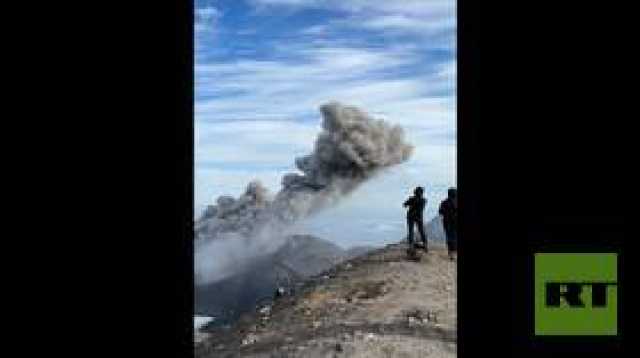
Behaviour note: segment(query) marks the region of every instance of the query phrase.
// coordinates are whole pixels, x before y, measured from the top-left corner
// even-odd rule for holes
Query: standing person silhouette
[[[450,188],[448,191],[448,197],[440,204],[439,213],[443,219],[443,225],[446,236],[446,242],[450,260],[454,260],[454,255],[457,251],[457,192],[456,188]]]
[[[428,252],[427,239],[424,229],[423,220],[423,212],[427,201],[423,196],[424,189],[421,187],[416,187],[414,190],[414,195],[409,198],[404,202],[403,207],[408,207],[407,215],[408,237],[409,244],[411,249],[414,248],[413,231],[414,233],[414,225],[417,226],[421,239],[424,245],[425,252]]]

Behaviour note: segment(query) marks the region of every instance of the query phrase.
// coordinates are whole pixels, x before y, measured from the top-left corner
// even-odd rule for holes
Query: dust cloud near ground
[[[446,249],[433,244],[429,253],[422,252],[420,261],[407,260],[405,243],[390,245],[342,263],[306,281],[294,295],[282,297],[250,314],[244,316],[230,328],[201,333],[196,344],[196,357],[427,357],[456,357],[457,307],[456,263],[448,259]]]

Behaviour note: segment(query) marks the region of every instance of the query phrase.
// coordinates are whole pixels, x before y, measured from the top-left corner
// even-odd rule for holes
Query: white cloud
[[[393,30],[397,31],[421,33],[426,33],[445,30],[455,28],[455,19],[447,17],[443,18],[429,17],[423,18],[419,17],[394,14],[396,15],[386,15],[368,18],[360,24],[360,26],[371,29],[388,31]]]
[[[220,11],[216,8],[212,6],[206,6],[208,7],[200,8],[196,8],[195,11],[197,17],[204,20],[216,18],[220,15]]]
[[[412,48],[405,46],[396,46],[380,49],[309,45],[310,44],[289,44],[274,48],[274,55],[290,60],[271,61],[263,60],[241,60],[233,62],[201,64],[196,64],[195,71],[199,81],[205,81],[212,76],[214,80],[221,76],[235,76],[234,80],[246,80],[253,79],[258,75],[257,81],[268,80],[279,80],[309,78],[318,80],[350,78],[365,74],[371,71],[380,70],[415,63],[419,60]]]
[[[194,142],[195,146],[195,209],[198,214],[207,204],[212,204],[217,196],[224,195],[236,196],[242,193],[249,182],[258,179],[268,188],[274,192],[280,189],[280,180],[283,174],[296,170],[293,158],[309,153],[312,149],[316,135],[320,130],[319,123],[301,123],[289,121],[280,121],[248,120],[246,121],[218,122],[209,123],[196,121]]]
[[[306,35],[315,35],[326,34],[329,30],[328,26],[326,25],[315,25],[306,28],[300,31],[301,34]]]
[[[320,220],[345,222],[345,217],[363,215],[387,223],[404,218],[401,208],[389,206],[389,197],[400,200],[417,185],[425,185],[435,199],[444,194],[448,185],[455,185],[456,171],[455,123],[456,113],[455,85],[456,77],[456,58],[429,58],[428,48],[455,48],[455,33],[443,36],[439,33],[455,29],[455,2],[450,0],[400,1],[338,0],[252,0],[255,6],[265,11],[288,9],[320,8],[342,10],[346,16],[302,29],[290,38],[270,44],[270,60],[244,59],[221,62],[199,62],[195,67],[197,100],[195,104],[196,134],[196,211],[223,194],[239,195],[250,180],[259,179],[273,191],[279,190],[281,175],[294,169],[293,158],[310,152],[320,124],[319,105],[330,100],[338,100],[359,106],[376,117],[381,117],[404,127],[409,141],[416,145],[416,151],[410,161],[364,186],[337,208],[321,215]],[[362,41],[345,38],[334,39],[328,35],[355,28],[366,30],[377,35],[396,36],[392,41],[382,41],[374,46]],[[218,19],[222,14],[209,11],[209,19]],[[370,230],[364,221],[358,230]]]
[[[227,193],[239,194],[250,179],[265,178],[272,190],[278,190],[280,176],[293,168],[294,157],[308,153],[320,128],[319,105],[333,99],[360,106],[372,114],[404,126],[409,140],[418,145],[415,157],[407,166],[408,170],[414,166],[423,168],[414,175],[406,176],[409,188],[418,180],[450,182],[455,175],[455,165],[451,168],[437,162],[450,161],[455,155],[455,143],[429,143],[434,132],[455,131],[455,100],[448,97],[429,97],[424,94],[451,86],[455,61],[434,67],[432,73],[417,73],[403,77],[376,76],[377,72],[389,73],[404,66],[418,63],[421,59],[412,47],[399,47],[388,49],[301,46],[290,49],[289,56],[298,59],[294,65],[288,61],[264,61],[246,60],[228,63],[200,64],[196,68],[199,95],[235,91],[238,95],[227,95],[197,102],[195,107],[196,119],[196,197],[205,197],[211,202],[215,196]],[[199,169],[198,165],[212,161],[219,164],[244,163],[248,169],[244,171]],[[285,167],[289,170],[256,171],[259,165]],[[378,192],[385,193],[380,187]]]
[[[320,129],[317,124],[304,124],[287,121],[238,121],[234,122],[210,123],[196,123],[195,136],[195,158],[196,166],[212,161],[218,163],[253,163],[254,165],[289,166],[293,164],[292,155],[303,153],[311,150],[316,135]]]
[[[321,1],[315,0],[253,0],[252,2],[256,5],[261,5],[265,6],[274,5],[302,6],[304,7],[315,6],[322,3]]]
[[[253,5],[262,9],[272,7],[277,8],[286,7],[294,9],[315,8],[321,8],[355,12],[390,13],[412,14],[417,15],[442,14],[451,14],[455,12],[455,1],[447,0],[397,0],[391,1],[369,0],[250,0]]]
[[[333,20],[326,24],[311,26],[300,33],[307,35],[323,35],[328,33],[331,29],[350,28],[364,29],[374,31],[384,36],[408,34],[421,36],[427,41],[423,43],[423,47],[450,48],[455,48],[456,10],[456,2],[452,0],[396,0],[392,1],[364,0],[252,0],[251,2],[259,13],[281,11],[294,11],[312,8],[313,9],[338,10],[347,13],[346,18]]]
[[[411,75],[392,77],[392,73],[420,63],[423,55],[415,48],[408,46],[393,46],[382,49],[334,47],[321,47],[307,45],[290,47],[281,53],[284,58],[296,60],[265,61],[247,60],[225,63],[199,64],[195,67],[197,92],[201,96],[216,96],[212,99],[196,101],[195,111],[197,120],[264,119],[297,119],[316,114],[319,105],[330,100],[341,100],[369,107],[384,103],[392,108],[395,101],[416,101],[431,92],[438,92],[451,86],[452,79],[442,76],[437,67],[431,74],[425,68]]]
[[[222,15],[220,11],[216,8],[212,6],[208,6],[201,8],[196,8],[194,16],[194,31],[197,33],[214,30],[214,27],[218,18]]]

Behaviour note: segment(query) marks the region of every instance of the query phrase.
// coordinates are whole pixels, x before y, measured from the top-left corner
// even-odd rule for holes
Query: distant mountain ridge
[[[442,216],[437,215],[425,224],[425,231],[429,240],[438,241],[445,241],[446,238],[442,221]]]
[[[370,251],[374,247],[360,246],[346,250],[328,241],[309,235],[291,235],[286,238],[286,242],[274,253],[256,258],[252,264],[241,272],[225,279],[212,283],[195,287],[195,315],[223,317],[221,321],[232,321],[241,314],[254,308],[261,299],[272,297],[279,286],[286,286],[292,283],[320,273],[343,261]]]

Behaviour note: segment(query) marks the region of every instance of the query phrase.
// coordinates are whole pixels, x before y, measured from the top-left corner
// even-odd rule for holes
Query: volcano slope
[[[432,245],[430,253],[421,252],[421,261],[409,261],[406,257],[407,244],[400,243],[386,246],[340,264],[308,280],[297,289],[295,295],[278,298],[272,304],[243,317],[230,328],[211,331],[195,347],[197,357],[456,357],[456,263],[448,260],[445,247]]]

